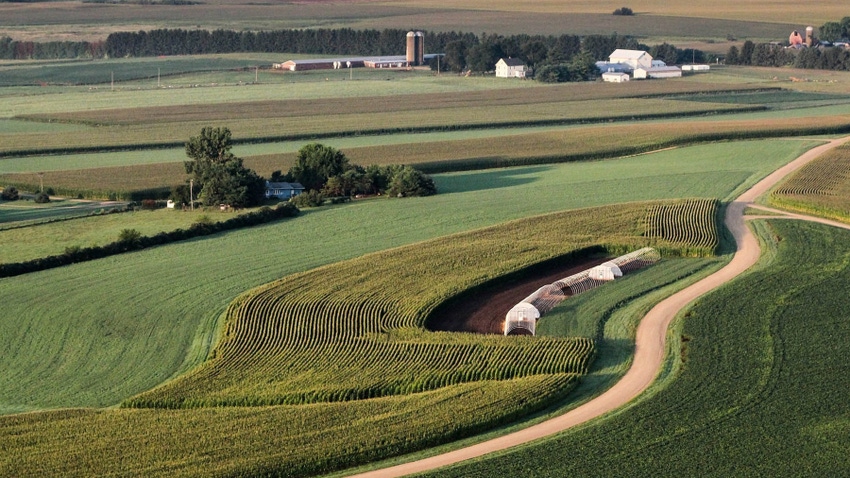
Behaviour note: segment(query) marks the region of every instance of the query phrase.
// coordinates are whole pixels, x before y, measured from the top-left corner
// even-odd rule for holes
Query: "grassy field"
[[[39,204],[29,200],[7,201],[0,201],[0,231],[7,229],[18,228],[67,218],[88,216],[94,214],[102,213],[122,206],[97,202],[69,200],[55,198],[49,203]],[[14,246],[0,239],[0,244],[4,245],[3,255],[5,259],[7,253],[14,255],[11,251]],[[24,232],[20,239],[30,243],[39,242]]]
[[[850,325],[838,311],[844,309],[850,272],[846,259],[850,253],[850,238],[847,231],[774,219],[758,230],[769,248],[758,269],[698,302],[675,332],[685,338],[681,353],[673,355],[678,371],[665,389],[609,419],[531,447],[427,476],[491,476],[496,474],[532,476],[635,476],[684,476],[698,469],[704,476],[753,475],[841,475],[850,467],[846,451],[848,405],[841,399]]]
[[[0,222],[0,244],[3,244],[3,252],[0,258],[0,263],[20,262],[62,253],[69,247],[82,247],[101,246],[116,240],[123,229],[134,229],[146,236],[181,228],[187,228],[204,216],[216,222],[223,221],[233,217],[238,213],[215,210],[207,212],[199,209],[193,212],[161,209],[153,211],[140,211],[82,217],[77,219],[55,222],[28,227],[16,227],[12,229],[3,229],[4,222]],[[39,209],[38,219],[31,219],[33,214],[26,214],[27,223],[57,216],[62,212],[59,208]],[[5,215],[6,204],[0,203],[0,221],[5,218],[14,219]],[[20,226],[20,220],[11,224]]]
[[[783,208],[817,215],[842,221],[850,221],[850,146],[845,145],[833,150],[802,168],[773,190],[768,200],[769,204]]]

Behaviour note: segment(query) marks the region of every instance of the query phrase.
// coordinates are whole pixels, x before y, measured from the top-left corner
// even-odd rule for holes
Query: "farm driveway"
[[[732,261],[715,273],[673,295],[655,306],[642,320],[637,330],[634,361],[625,375],[611,388],[596,398],[564,414],[510,434],[446,453],[407,463],[354,476],[358,478],[398,477],[431,470],[523,444],[558,433],[622,407],[641,393],[652,383],[662,365],[667,331],[676,314],[695,299],[735,278],[756,263],[761,253],[757,239],[746,225],[743,212],[758,197],[763,194],[784,177],[829,150],[847,141],[850,137],[845,137],[811,149],[796,159],[769,175],[733,201],[726,210],[725,223],[736,239],[737,249]],[[786,214],[788,218],[814,220],[850,229],[850,226],[807,216]]]

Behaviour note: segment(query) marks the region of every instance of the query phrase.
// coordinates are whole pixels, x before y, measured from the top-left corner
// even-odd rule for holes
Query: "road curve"
[[[767,176],[741,195],[727,207],[724,222],[735,238],[737,249],[731,262],[718,271],[662,301],[649,311],[639,324],[636,334],[634,360],[626,374],[612,387],[594,399],[564,414],[515,432],[483,442],[439,455],[387,468],[355,475],[356,478],[390,478],[431,470],[499,451],[558,433],[612,411],[626,404],[648,388],[658,374],[664,358],[667,331],[676,314],[695,299],[724,284],[745,271],[757,262],[761,252],[757,239],[745,224],[744,211],[756,198],[765,193],[784,177],[829,150],[847,141],[850,137],[845,137],[814,148]],[[808,216],[788,214],[787,218],[808,219]]]

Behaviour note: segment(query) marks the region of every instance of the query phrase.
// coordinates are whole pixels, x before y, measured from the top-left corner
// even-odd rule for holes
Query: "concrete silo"
[[[413,31],[409,31],[406,36],[406,61],[409,66],[413,66],[417,65],[416,60],[417,47],[416,42],[416,35]]]
[[[425,65],[424,58],[424,33],[420,31],[415,32],[416,54],[416,65]]]

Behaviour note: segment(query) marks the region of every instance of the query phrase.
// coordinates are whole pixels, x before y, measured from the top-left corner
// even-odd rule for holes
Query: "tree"
[[[446,44],[445,49],[445,55],[443,59],[444,62],[441,68],[445,70],[456,72],[462,72],[466,66],[466,60],[467,46],[465,42],[457,39]]]
[[[613,15],[618,16],[630,16],[634,15],[633,11],[631,8],[627,7],[622,7],[615,10],[614,9]]]
[[[428,196],[436,193],[436,187],[432,179],[420,171],[405,165],[396,170],[390,181],[387,192],[390,197]]]
[[[494,41],[488,40],[480,43],[469,49],[467,56],[467,64],[472,71],[479,72],[487,72],[495,69],[495,65],[501,57],[506,56],[500,45]]]
[[[570,75],[569,66],[562,64],[557,65],[545,65],[538,69],[535,74],[535,79],[543,83],[558,83],[570,81]]]
[[[736,46],[732,45],[729,49],[726,55],[725,59],[725,63],[731,65],[738,64],[740,60],[739,55],[739,51]]]
[[[186,155],[193,160],[184,163],[186,172],[193,175],[193,179],[200,192],[198,196],[204,205],[210,206],[226,204],[236,207],[247,207],[259,204],[264,196],[264,180],[253,171],[245,167],[242,160],[231,153],[232,143],[230,129],[224,128],[203,127],[199,135],[191,138],[186,144]]]
[[[51,202],[48,194],[44,192],[40,192],[35,195],[34,202],[42,204]]]
[[[311,143],[304,146],[299,150],[296,163],[290,170],[288,175],[305,187],[306,190],[313,190],[320,191],[328,180],[331,177],[340,175],[350,168],[348,161],[344,154],[335,148],[317,143]]]
[[[755,45],[752,41],[748,40],[744,42],[741,48],[739,58],[739,64],[744,65],[750,65],[752,60],[752,56],[755,49]]]
[[[19,199],[19,192],[14,186],[10,186],[3,189],[2,193],[0,193],[0,199],[10,201],[14,201]]]
[[[676,47],[665,42],[659,45],[655,45],[649,50],[649,54],[656,60],[664,61],[666,64],[671,65],[677,63],[678,57],[678,52]]]
[[[818,33],[821,40],[832,42],[842,39],[846,33],[841,23],[835,22],[827,22],[821,26]]]
[[[549,48],[547,48],[546,44],[538,40],[530,40],[522,45],[522,58],[533,68],[544,61],[547,57]]]

